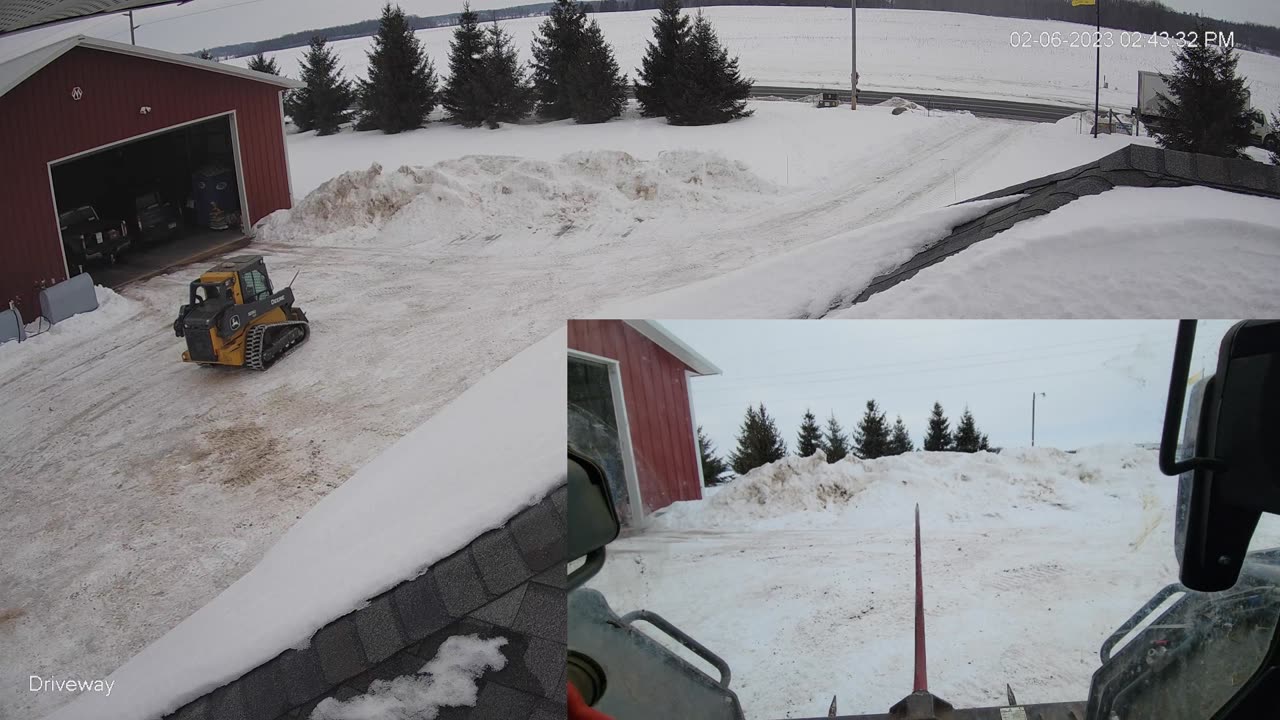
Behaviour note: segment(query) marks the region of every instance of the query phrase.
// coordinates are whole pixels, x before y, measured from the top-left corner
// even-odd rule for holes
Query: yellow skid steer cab
[[[181,306],[173,327],[177,337],[187,339],[187,349],[182,355],[182,361],[213,365],[226,365],[265,370],[309,339],[309,322],[301,309],[294,306],[294,296],[290,286],[274,292],[262,255],[234,256],[217,264],[190,284],[189,303]]]

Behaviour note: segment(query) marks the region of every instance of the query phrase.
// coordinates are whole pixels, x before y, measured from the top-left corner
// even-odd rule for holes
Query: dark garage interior
[[[91,247],[96,226],[78,225],[62,228],[70,275],[87,270],[99,284],[114,286],[149,277],[177,265],[193,262],[246,240],[241,230],[241,209],[230,117],[224,115],[114,146],[52,166],[55,202],[60,215],[84,206],[93,207],[103,227],[120,228],[129,244],[117,253],[105,251],[98,257],[79,249],[80,235],[85,234]],[[83,221],[85,213],[77,213],[74,219]],[[73,219],[69,214],[62,225]]]

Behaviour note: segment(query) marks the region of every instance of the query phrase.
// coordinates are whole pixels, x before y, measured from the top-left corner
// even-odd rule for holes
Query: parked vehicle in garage
[[[59,214],[59,223],[69,271],[73,274],[81,273],[85,265],[93,261],[102,260],[114,263],[118,255],[128,249],[131,243],[126,222],[122,220],[105,220],[100,218],[92,206],[85,205]]]
[[[181,224],[181,216],[177,207],[171,202],[167,201],[155,190],[136,196],[134,201],[136,220],[142,242],[153,243],[171,239],[178,231]]]

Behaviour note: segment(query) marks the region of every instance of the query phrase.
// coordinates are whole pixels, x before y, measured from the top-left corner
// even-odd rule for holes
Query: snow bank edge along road
[[[305,647],[316,630],[382,592],[412,577],[537,501],[564,478],[564,424],[560,409],[566,394],[563,365],[566,336],[563,328],[528,348],[479,381],[433,417],[364,466],[299,520],[249,573],[109,676],[115,685],[110,697],[87,693],[48,716],[49,720],[148,720],[159,717],[236,678],[290,647]],[[509,439],[497,447],[486,441],[495,436]],[[518,408],[511,406],[511,398],[521,398]]]

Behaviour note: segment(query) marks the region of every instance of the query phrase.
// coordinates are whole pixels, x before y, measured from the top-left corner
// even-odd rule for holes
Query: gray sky
[[[1037,399],[1036,444],[1069,449],[1100,443],[1158,442],[1177,322],[1169,321],[670,321],[661,323],[723,370],[723,375],[693,379],[694,414],[724,456],[730,452],[747,404],[765,402],[792,450],[804,410],[809,407],[822,422],[832,411],[848,432],[860,421],[867,399],[875,399],[891,421],[900,413],[919,447],[934,400],[941,402],[954,427],[967,404],[993,446],[1014,447],[1030,445],[1031,393],[1046,393]],[[1203,364],[1211,373],[1220,339],[1232,321],[1201,321],[1193,370]]]
[[[271,38],[288,33],[376,18],[385,0],[193,0],[187,4],[136,11],[138,43],[152,47],[181,52],[190,52],[206,47]],[[73,34],[83,33],[127,43],[129,35],[128,22],[122,15],[111,15],[17,34],[0,39],[0,56],[9,57]],[[1280,3],[1275,0],[1164,0],[1165,4],[1173,8],[1227,20],[1251,21],[1280,26]],[[407,13],[426,16],[457,12],[462,8],[462,0],[397,0]],[[534,0],[472,0],[472,7],[481,10],[527,4]]]

